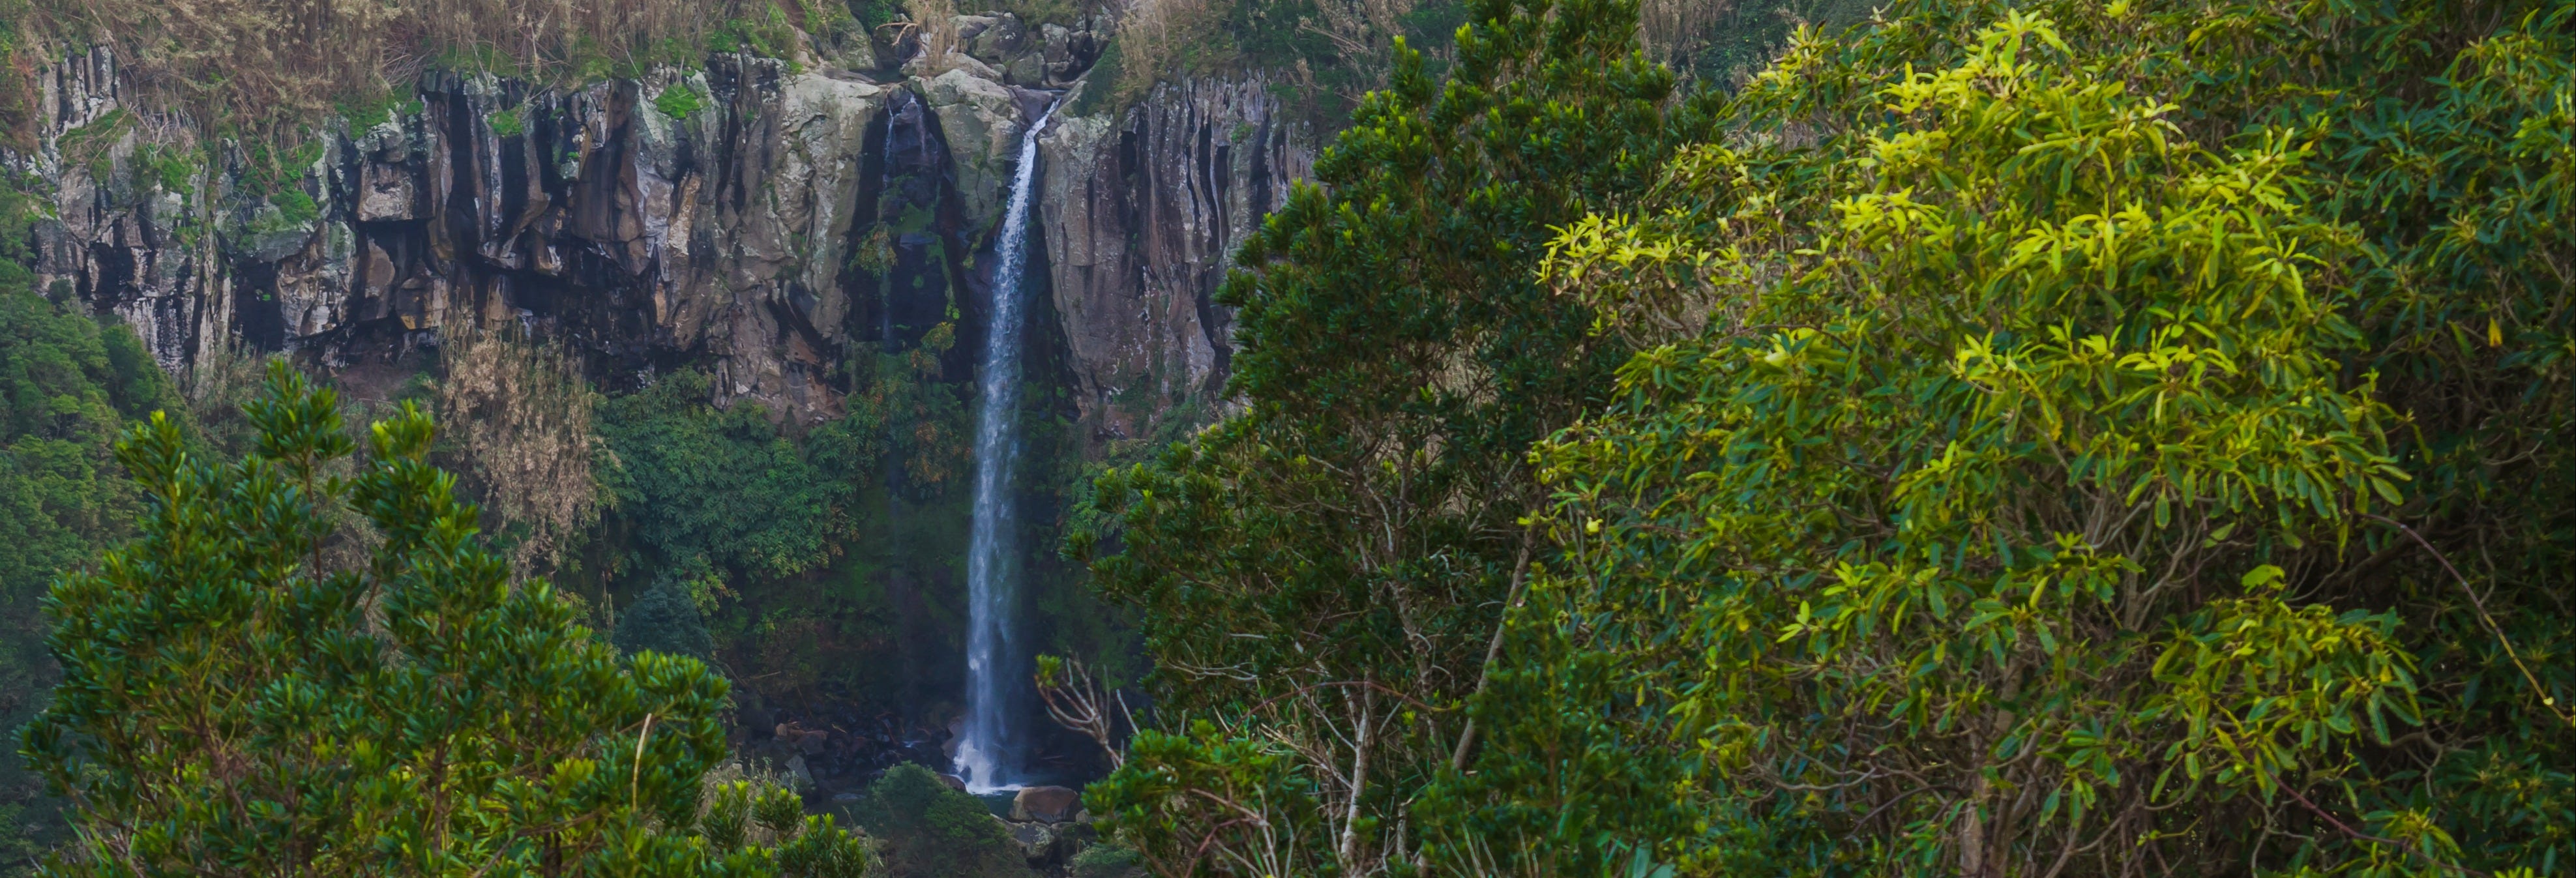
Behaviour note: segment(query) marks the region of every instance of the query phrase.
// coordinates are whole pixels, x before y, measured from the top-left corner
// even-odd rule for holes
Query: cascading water
[[[1017,413],[1022,319],[1022,286],[1031,198],[1038,159],[1038,137],[1055,109],[1051,104],[1024,135],[997,245],[992,304],[980,368],[974,504],[968,568],[969,605],[967,714],[955,754],[958,772],[970,791],[977,794],[1015,789],[1017,769],[1010,757],[1009,683],[1019,664],[1011,649],[1011,617],[1017,597],[1017,555],[1015,510],[1010,488],[1012,465],[1018,453]]]

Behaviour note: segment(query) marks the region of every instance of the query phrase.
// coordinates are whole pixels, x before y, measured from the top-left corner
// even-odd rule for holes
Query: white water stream
[[[1051,104],[1024,135],[997,245],[991,307],[980,367],[974,498],[968,576],[970,614],[967,650],[967,713],[955,752],[956,768],[972,794],[1016,790],[1019,768],[1011,752],[1014,741],[1009,700],[1023,658],[1012,648],[1013,618],[1018,598],[1019,570],[1016,511],[1011,487],[1013,464],[1020,451],[1018,414],[1023,306],[1023,275],[1038,156],[1038,137],[1055,109]]]

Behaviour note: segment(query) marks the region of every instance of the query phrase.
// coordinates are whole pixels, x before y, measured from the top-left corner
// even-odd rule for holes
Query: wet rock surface
[[[759,402],[776,418],[815,422],[842,414],[854,357],[914,349],[942,322],[958,332],[938,381],[971,381],[995,235],[1021,132],[1051,106],[1064,105],[1042,138],[1029,343],[1050,350],[1030,379],[1064,386],[1089,441],[1142,439],[1170,420],[1214,407],[1226,376],[1232,315],[1211,298],[1235,248],[1312,168],[1315,137],[1258,78],[1174,81],[1127,107],[1071,111],[1105,42],[1106,19],[1027,26],[1000,14],[934,75],[907,76],[919,43],[898,34],[821,68],[738,55],[711,56],[702,67],[552,90],[488,76],[428,76],[408,101],[373,119],[335,119],[304,143],[258,149],[198,142],[195,126],[131,105],[114,57],[102,48],[39,71],[44,118],[34,151],[0,151],[0,161],[50,191],[52,215],[32,230],[39,287],[130,324],[165,369],[178,375],[237,350],[289,353],[346,379],[393,387],[457,328],[517,328],[577,351],[602,389],[622,392],[684,365],[708,369],[716,405]],[[944,718],[825,693],[742,716],[735,739],[745,754],[807,780],[820,802],[858,793],[892,764],[946,765]],[[1096,756],[1080,741],[1029,758],[1048,777],[1086,777]],[[1024,812],[1056,837],[1079,837],[1078,797]],[[1051,840],[1025,851],[1060,866],[1073,852]],[[890,582],[894,594],[946,585]]]
[[[908,721],[892,710],[871,708],[853,703],[819,704],[805,709],[742,709],[737,715],[732,744],[745,759],[784,773],[799,774],[809,802],[832,802],[836,796],[864,796],[870,785],[889,768],[907,762],[929,765],[943,764],[939,754],[947,736],[943,729]]]
[[[1292,115],[1261,76],[1229,80],[1193,80],[1160,86],[1138,105],[1115,113],[1059,118],[1040,139],[1046,175],[1041,209],[1056,308],[1061,316],[1084,420],[1102,440],[1145,438],[1162,418],[1191,406],[1213,404],[1221,392],[1231,353],[1231,310],[1212,301],[1235,251],[1267,214],[1283,204],[1294,182],[1310,177],[1316,153],[1314,131]]]
[[[859,307],[839,280],[856,214],[878,166],[867,148],[897,88],[788,70],[775,59],[715,55],[704,69],[546,92],[490,77],[431,77],[394,117],[363,127],[341,122],[280,164],[255,162],[225,143],[218,167],[192,169],[183,181],[146,174],[144,155],[200,154],[184,128],[93,133],[106,117],[135,118],[104,85],[114,76],[43,78],[56,106],[89,108],[52,118],[41,151],[7,160],[53,183],[58,216],[38,233],[38,274],[67,282],[86,303],[134,323],[164,367],[178,372],[226,344],[303,353],[332,369],[432,345],[450,323],[518,324],[588,352],[603,374],[631,373],[691,360],[717,372],[719,401],[752,396],[807,418],[833,414],[838,398],[820,387]],[[84,155],[64,151],[85,138],[115,140]],[[113,70],[102,52],[74,67]]]
[[[596,377],[612,389],[682,363],[712,369],[717,404],[756,398],[778,416],[819,420],[839,413],[843,362],[861,341],[888,350],[911,342],[954,307],[973,318],[983,306],[975,259],[990,248],[1023,130],[1051,105],[1078,98],[1110,24],[1091,17],[1030,27],[1005,12],[958,17],[962,51],[933,66],[900,38],[846,60],[879,67],[799,71],[781,59],[712,55],[704,66],[556,91],[486,76],[432,76],[388,118],[336,122],[282,160],[257,161],[237,143],[204,151],[189,126],[128,106],[120,71],[106,49],[68,58],[39,75],[47,117],[35,152],[0,154],[0,161],[51,184],[56,218],[36,230],[39,277],[132,324],[165,368],[178,373],[227,345],[302,354],[329,368],[393,361],[437,342],[449,324],[519,325],[587,353]],[[1097,439],[1141,438],[1169,411],[1214,400],[1230,354],[1230,314],[1211,300],[1233,250],[1312,168],[1315,134],[1287,114],[1265,78],[1166,83],[1131,107],[1058,114],[1043,138],[1038,232],[1054,319],[1032,342],[1060,346],[1080,413]],[[211,155],[214,166],[169,171],[168,155]]]

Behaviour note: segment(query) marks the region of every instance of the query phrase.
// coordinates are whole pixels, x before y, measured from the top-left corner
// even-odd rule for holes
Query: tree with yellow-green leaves
[[[861,875],[865,847],[827,817],[809,818],[786,790],[722,784],[708,802],[702,775],[724,757],[725,682],[696,660],[643,653],[626,660],[573,622],[575,613],[541,578],[513,585],[506,561],[480,544],[474,508],[452,498],[453,477],[425,463],[432,423],[414,408],[369,428],[369,457],[356,463],[333,396],[274,363],[265,394],[245,409],[258,434],[255,452],[233,464],[194,455],[166,416],[134,428],[116,450],[144,497],[139,533],[86,571],[64,575],[44,603],[63,676],[49,707],[23,734],[23,753],[69,803],[77,837],[45,866],[63,875],[207,874]]]
[[[1127,529],[1094,569],[1148,618],[1159,718],[1090,800],[1161,874],[1262,874],[1278,863],[1335,874],[1694,875],[2502,875],[2562,873],[2576,857],[2576,374],[2576,3],[1909,0],[1847,34],[1805,33],[1693,133],[1676,130],[1682,97],[1629,89],[1677,142],[1541,177],[1499,168],[1447,204],[1483,222],[1491,249],[1444,247],[1443,223],[1399,224],[1445,169],[1446,128],[1372,116],[1335,146],[1336,202],[1275,218],[1237,279],[1241,413],[1152,465],[1101,482]],[[1598,120],[1571,89],[1523,114],[1485,97],[1640,64],[1614,46],[1565,40],[1499,68],[1462,65],[1426,118],[1437,123]],[[1566,27],[1567,9],[1480,6],[1461,44]],[[1578,359],[1503,381],[1504,350],[1618,352],[1625,364],[1589,383]],[[1524,156],[1658,142],[1632,128],[1578,140],[1535,125],[1510,142]],[[1523,280],[1547,291],[1545,318],[1587,333],[1553,348],[1535,342]],[[1445,467],[1484,474],[1477,492],[1400,490]],[[1471,445],[1489,413],[1508,411],[1532,443]],[[1577,204],[1486,215],[1571,180]],[[1519,278],[1492,266],[1536,246]]]
[[[1575,839],[1610,832],[1687,874],[2479,874],[2562,872],[2576,852],[2576,671],[2568,603],[2576,524],[2569,376],[2576,202],[2576,5],[2149,3],[1921,3],[1887,10],[1881,26],[1838,43],[1809,35],[1741,93],[1729,137],[1682,151],[1655,192],[1562,227],[1544,271],[1558,290],[1597,307],[1597,328],[1648,346],[1622,370],[1612,402],[1536,448],[1532,459],[1557,499],[1544,524],[1559,549],[1514,616],[1491,694],[1470,712],[1497,727],[1480,761],[1433,794],[1445,856],[1488,866],[1552,864]]]

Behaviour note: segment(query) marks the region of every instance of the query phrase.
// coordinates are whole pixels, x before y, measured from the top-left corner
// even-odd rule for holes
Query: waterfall
[[[894,191],[895,148],[897,113],[890,109],[885,115],[886,128],[881,151],[881,174],[877,203],[866,206],[875,213],[868,218],[879,223],[886,221],[884,203],[889,197],[901,199]],[[889,264],[881,270],[877,286],[879,302],[881,353],[892,353],[895,339],[891,313],[893,305],[893,267],[889,257]],[[889,235],[887,253],[891,256],[894,242],[888,231]]]
[[[969,603],[967,715],[955,754],[958,771],[972,793],[1016,789],[1017,768],[1008,750],[1012,740],[1008,695],[1020,662],[1010,648],[1018,581],[1015,511],[1010,482],[1019,442],[1017,418],[1022,322],[1023,275],[1032,190],[1038,162],[1038,137],[1055,109],[1051,104],[1024,134],[997,247],[990,316],[980,367],[974,503],[968,569]]]

